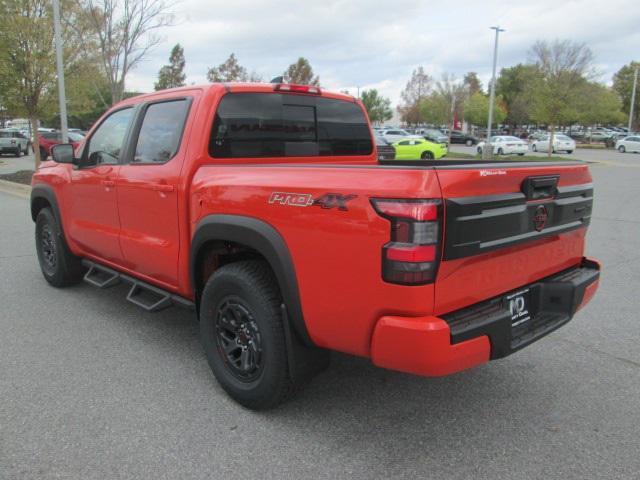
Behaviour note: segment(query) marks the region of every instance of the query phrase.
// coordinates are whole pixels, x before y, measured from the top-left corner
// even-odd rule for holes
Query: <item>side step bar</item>
[[[131,287],[126,298],[127,300],[149,312],[156,312],[174,306],[179,306],[191,310],[195,310],[195,305],[192,301],[166,291],[140,280],[91,261],[84,259],[81,263],[89,269],[83,278],[86,282],[96,287],[103,289],[117,285],[122,281],[131,285]]]

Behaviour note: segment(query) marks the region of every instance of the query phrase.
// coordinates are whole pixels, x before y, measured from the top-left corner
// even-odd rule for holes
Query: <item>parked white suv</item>
[[[0,130],[0,154],[5,153],[11,153],[17,157],[28,154],[29,143],[29,139],[19,131],[15,129],[7,129],[5,130]]]

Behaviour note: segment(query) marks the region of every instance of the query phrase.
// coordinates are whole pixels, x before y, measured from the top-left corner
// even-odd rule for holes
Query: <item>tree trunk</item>
[[[548,157],[551,157],[552,153],[554,140],[555,134],[555,125],[551,125],[551,131],[549,139],[548,152]]]
[[[40,165],[41,161],[46,160],[41,158],[40,153],[40,148],[38,128],[38,119],[34,116],[30,117],[31,129],[33,137],[32,149],[33,149],[35,161],[35,171],[37,171]]]

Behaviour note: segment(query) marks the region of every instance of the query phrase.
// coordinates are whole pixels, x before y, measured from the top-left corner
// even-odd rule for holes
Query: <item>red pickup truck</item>
[[[593,184],[587,166],[582,162],[538,161],[379,161],[363,103],[350,96],[322,91],[317,87],[286,84],[215,84],[162,91],[125,100],[106,113],[75,151],[70,144],[52,147],[53,161],[44,162],[33,177],[31,214],[36,226],[36,249],[44,278],[56,288],[83,280],[103,289],[123,282],[131,285],[126,299],[151,312],[177,305],[197,311],[204,349],[216,379],[234,399],[253,410],[274,407],[328,364],[328,350],[368,357],[377,366],[425,376],[447,375],[509,355],[568,322],[593,297],[599,281],[599,262],[584,257],[585,237],[592,210]]]

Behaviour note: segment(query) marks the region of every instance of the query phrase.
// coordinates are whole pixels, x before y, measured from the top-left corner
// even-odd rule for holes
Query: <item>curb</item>
[[[31,186],[4,180],[0,180],[0,192],[9,194],[23,198],[30,198],[31,192]]]

